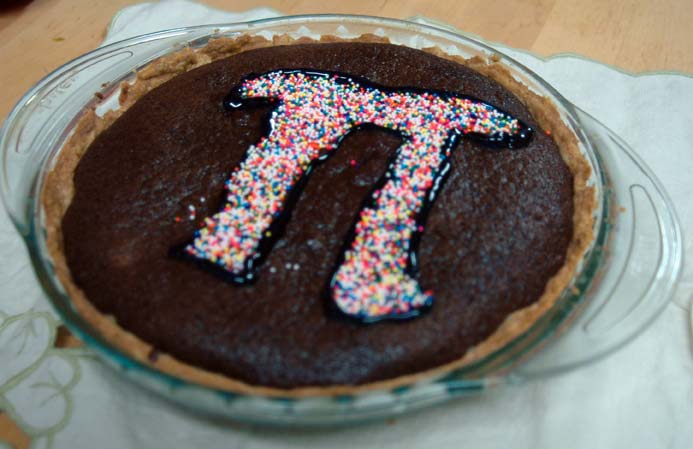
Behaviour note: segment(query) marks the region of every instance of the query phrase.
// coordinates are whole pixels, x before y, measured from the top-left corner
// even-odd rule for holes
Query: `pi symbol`
[[[225,99],[225,107],[235,109],[269,103],[273,105],[267,134],[248,149],[244,160],[233,171],[226,183],[226,199],[220,211],[207,219],[183,252],[220,270],[238,284],[254,281],[256,268],[270,249],[273,235],[286,216],[290,195],[320,157],[337,149],[341,140],[351,131],[368,124],[397,132],[404,140],[383,177],[360,212],[330,283],[330,298],[342,313],[364,322],[417,316],[433,304],[433,292],[422,290],[415,278],[416,262],[414,239],[422,232],[426,214],[449,171],[449,157],[461,135],[472,138],[490,147],[518,148],[527,145],[533,131],[519,120],[488,104],[471,98],[438,91],[386,88],[355,77],[335,73],[305,70],[279,70],[245,78]]]

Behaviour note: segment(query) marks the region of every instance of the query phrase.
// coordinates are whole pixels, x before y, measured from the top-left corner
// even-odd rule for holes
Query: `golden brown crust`
[[[56,273],[81,316],[95,328],[107,341],[139,362],[188,381],[214,388],[247,394],[270,396],[297,397],[342,395],[375,390],[388,389],[443,375],[455,369],[477,362],[500,349],[529,330],[532,325],[552,307],[573,278],[581,258],[593,239],[593,212],[595,205],[594,190],[586,184],[592,170],[578,148],[577,138],[563,122],[556,107],[547,99],[535,94],[514,78],[508,70],[493,58],[488,61],[478,57],[467,59],[448,55],[438,48],[428,48],[424,51],[461,63],[495,80],[515,94],[525,105],[543,129],[549,130],[574,178],[574,203],[573,236],[567,251],[565,264],[548,282],[544,292],[538,301],[509,315],[495,332],[481,343],[470,349],[462,358],[430,370],[358,386],[346,385],[284,389],[255,386],[184,363],[167,354],[151,357],[155,350],[151,345],[119,326],[114,319],[99,312],[72,279],[63,250],[61,223],[74,194],[73,176],[79,160],[96,136],[146,93],[177,75],[211,62],[249,49],[267,46],[317,42],[309,38],[293,39],[287,36],[277,36],[271,41],[258,37],[242,36],[234,39],[226,38],[212,40],[204,47],[197,50],[186,48],[157,60],[137,72],[137,80],[132,84],[125,82],[121,83],[120,108],[101,117],[96,116],[94,105],[86,110],[78,122],[72,135],[63,148],[52,171],[47,174],[42,196],[46,217],[47,246],[53,259]],[[363,35],[351,41],[390,43],[388,39],[373,35]],[[322,36],[318,42],[334,42],[347,40],[331,36]]]

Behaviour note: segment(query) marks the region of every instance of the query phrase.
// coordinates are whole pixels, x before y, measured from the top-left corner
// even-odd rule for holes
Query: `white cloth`
[[[25,250],[4,213],[0,212],[0,285],[7,286],[0,290],[0,405],[34,440],[35,447],[108,449],[189,447],[254,449],[286,447],[485,448],[503,447],[524,448],[690,448],[693,444],[693,367],[690,349],[688,303],[693,281],[693,269],[687,264],[676,298],[645,333],[608,358],[565,375],[526,385],[499,389],[385,422],[330,431],[296,431],[258,429],[233,424],[208,422],[132,385],[94,358],[88,349],[52,349],[57,323],[31,270]],[[494,45],[540,74],[566,97],[607,125],[635,148],[662,180],[675,202],[684,231],[693,231],[693,208],[688,205],[693,194],[690,175],[693,171],[693,78],[675,74],[632,75],[574,55],[562,55],[546,59],[515,49]],[[156,30],[191,25],[245,20],[279,15],[278,11],[262,8],[238,14],[213,9],[184,0],[134,5],[119,12],[112,21],[105,43]],[[685,251],[690,257],[693,245],[688,237]]]

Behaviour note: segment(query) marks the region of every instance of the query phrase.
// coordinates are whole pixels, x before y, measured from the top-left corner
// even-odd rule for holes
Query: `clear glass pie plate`
[[[672,296],[682,264],[682,235],[671,202],[656,177],[621,139],[590,116],[569,102],[536,74],[484,44],[446,30],[399,20],[357,16],[326,15],[286,17],[243,23],[182,28],[140,36],[99,48],[62,66],[35,85],[18,103],[1,129],[0,148],[2,159],[1,190],[5,206],[29,250],[35,271],[53,305],[71,331],[126,376],[172,400],[209,414],[257,423],[293,425],[336,425],[390,416],[471,393],[477,394],[497,384],[516,384],[577,368],[608,354],[635,338],[660,312]],[[280,398],[244,395],[197,385],[156,370],[125,355],[110,344],[79,316],[56,276],[46,247],[44,217],[39,197],[44,179],[84,107],[100,102],[99,111],[115,106],[120,82],[134,79],[134,72],[155,59],[186,46],[203,47],[212,38],[245,34],[269,37],[273,35],[355,37],[365,33],[386,36],[394,43],[417,48],[438,47],[450,55],[496,57],[517,79],[555,104],[565,124],[577,135],[582,152],[593,168],[590,182],[595,189],[594,241],[583,257],[578,272],[555,306],[528,330],[505,347],[474,364],[440,377],[393,389],[337,397]]]

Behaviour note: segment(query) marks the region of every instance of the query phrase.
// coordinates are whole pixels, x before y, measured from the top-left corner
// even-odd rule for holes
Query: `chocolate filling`
[[[343,43],[298,45],[251,50],[180,75],[148,93],[97,138],[81,160],[75,174],[75,196],[63,220],[65,252],[75,282],[102,312],[114,315],[121,326],[182,361],[253,384],[283,388],[366,383],[421,371],[458,359],[492,333],[510,313],[538,300],[549,278],[562,266],[572,233],[573,180],[552,139],[545,134],[514,95],[491,80],[459,64],[412,49],[385,44]],[[436,302],[428,314],[413,320],[365,325],[340,319],[327,312],[324,293],[346,237],[366,197],[382,174],[402,139],[385,130],[369,127],[350,133],[327,160],[316,166],[296,203],[287,226],[258,271],[256,284],[236,286],[169,254],[171,247],[186,242],[199,226],[199,220],[218,211],[224,196],[224,182],[250,146],[261,138],[268,108],[228,111],[221,104],[229,89],[250,73],[304,67],[352,74],[386,86],[443,90],[476,97],[513,114],[536,130],[530,145],[518,151],[490,151],[472,140],[461,139],[451,157],[451,172],[430,211],[418,249],[420,285],[434,291]]]

